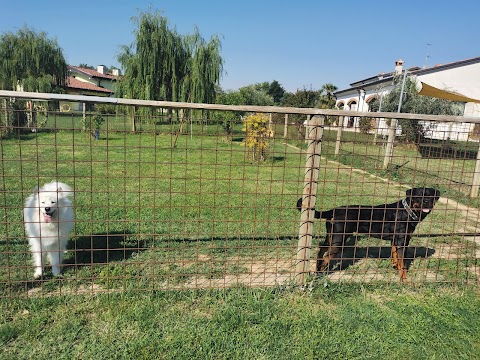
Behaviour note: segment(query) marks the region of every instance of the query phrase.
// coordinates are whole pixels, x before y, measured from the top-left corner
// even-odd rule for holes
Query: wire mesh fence
[[[62,112],[54,110],[58,101],[16,110],[5,101],[1,110],[0,179],[2,185],[0,235],[0,297],[41,296],[70,293],[212,288],[239,286],[281,286],[309,281],[330,281],[399,283],[398,271],[392,267],[390,242],[367,233],[351,234],[326,269],[316,269],[317,246],[326,238],[325,219],[314,220],[314,211],[307,206],[307,216],[297,210],[297,200],[315,194],[315,208],[320,211],[353,204],[375,205],[395,202],[405,198],[408,188],[433,187],[442,193],[432,213],[416,227],[405,257],[409,281],[419,284],[438,282],[478,285],[480,273],[479,200],[473,191],[478,170],[478,141],[474,138],[476,122],[464,122],[465,140],[451,140],[451,126],[423,136],[413,143],[402,142],[401,134],[395,141],[393,151],[387,153],[389,121],[364,131],[343,126],[345,117],[355,113],[336,111],[322,113],[314,109],[299,110],[257,107],[247,110],[236,107],[143,107],[138,104],[111,105],[106,114],[93,106],[89,112]],[[45,203],[27,206],[38,211],[32,219],[22,211],[30,195],[41,196],[43,186],[53,181],[64,183],[73,190],[69,195],[74,220],[61,264],[61,276],[53,276],[49,263],[64,252],[56,238],[67,218],[45,213]],[[45,255],[45,271],[39,275],[35,269],[31,234],[25,231],[25,222],[33,224]],[[314,141],[317,161],[309,163],[309,145]],[[62,207],[60,191],[54,191],[54,204],[48,207]],[[310,241],[301,243],[305,228]],[[439,117],[428,117],[429,121],[444,120]]]

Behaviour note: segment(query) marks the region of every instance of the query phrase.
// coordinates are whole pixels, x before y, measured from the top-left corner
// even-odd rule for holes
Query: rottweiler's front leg
[[[318,273],[323,271],[326,266],[325,262],[324,261],[324,257],[325,253],[329,250],[329,247],[324,245],[321,245],[317,254],[316,268],[316,272]]]
[[[317,255],[317,261],[316,272],[321,273],[329,268],[330,261],[336,257],[340,251],[343,242],[345,237],[343,235],[327,233],[327,236],[324,243],[320,248]]]
[[[404,261],[404,252],[405,248],[401,246],[400,250],[395,244],[392,244],[392,257],[391,257],[393,265],[399,272],[400,277],[400,281],[403,282],[405,281],[407,277],[407,273]],[[398,255],[401,254],[403,255]]]
[[[395,268],[397,269],[398,267],[398,256],[397,249],[396,245],[392,242],[391,249],[391,260],[394,267]]]
[[[395,236],[394,240],[392,242],[392,255],[391,259],[394,266],[398,270],[401,282],[405,282],[407,278],[407,271],[405,263],[405,257],[406,249],[408,245],[410,239],[408,234],[400,234]]]
[[[331,248],[332,243],[331,234],[327,233],[324,243],[321,245],[317,254],[316,271],[318,273],[322,273],[327,266],[328,268],[328,264],[329,260],[326,254]]]

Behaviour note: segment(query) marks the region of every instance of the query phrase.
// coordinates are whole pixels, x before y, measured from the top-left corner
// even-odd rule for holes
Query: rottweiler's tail
[[[331,211],[322,212],[315,210],[314,218],[319,219],[321,218],[326,219],[331,219],[333,215]],[[304,198],[300,197],[297,202],[297,208],[300,212],[301,211],[303,199]]]

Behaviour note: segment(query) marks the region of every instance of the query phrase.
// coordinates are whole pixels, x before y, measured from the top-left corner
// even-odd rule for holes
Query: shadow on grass
[[[156,240],[157,243],[165,242],[166,243],[170,242],[171,243],[214,243],[220,241],[222,241],[230,243],[247,241],[252,242],[259,242],[259,243],[271,241],[290,241],[294,239],[293,241],[297,241],[296,239],[298,235],[280,235],[271,237],[248,235],[242,235],[244,236],[206,237],[191,238],[187,237],[173,237],[166,239],[160,240]]]
[[[72,266],[89,266],[93,264],[104,264],[115,261],[127,260],[134,253],[143,249],[127,240],[129,233],[124,233],[120,234],[96,234],[89,236],[78,237],[75,241],[69,242],[67,248],[74,255],[64,260],[65,270]]]
[[[270,156],[270,161],[273,162],[282,162],[286,159],[285,158],[284,156],[272,156],[271,158]]]
[[[476,159],[478,150],[474,149],[469,149],[450,142],[445,141],[443,142],[438,142],[434,144],[417,144],[417,148],[419,152],[423,158],[431,158],[440,159],[444,158],[449,159]]]
[[[366,247],[351,245],[346,245],[340,253],[335,258],[330,261],[328,270],[326,270],[321,274],[326,274],[346,270],[351,266],[364,259],[380,259],[385,260],[391,258],[391,246],[370,246]],[[404,262],[407,269],[408,270],[415,259],[420,258],[427,258],[431,256],[435,253],[435,249],[421,246],[410,246],[406,249]]]
[[[88,267],[96,264],[101,265],[105,265],[112,262],[127,260],[134,254],[145,249],[144,245],[138,247],[138,242],[127,238],[132,235],[128,233],[121,234],[96,234],[89,236],[78,237],[75,241],[69,241],[67,248],[69,252],[62,265],[62,273],[65,274],[73,268],[84,267]],[[33,266],[30,274],[30,267],[28,270],[28,280],[12,282],[12,283],[5,282],[0,284],[0,291],[5,293],[10,292],[14,293],[27,292],[36,288],[42,288],[47,285],[52,287],[57,281],[62,282],[62,277],[56,278],[52,275],[50,266],[47,262],[46,270],[41,279],[33,279],[30,275],[33,274]]]

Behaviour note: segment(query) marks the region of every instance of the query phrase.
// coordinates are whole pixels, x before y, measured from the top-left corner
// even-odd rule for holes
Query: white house
[[[413,67],[406,69],[408,75],[417,81],[417,84],[426,84],[425,88],[434,89],[440,92],[452,93],[458,95],[457,99],[465,101],[464,116],[480,116],[480,57],[477,57],[447,64],[442,64],[427,68]],[[380,98],[392,89],[394,75],[400,75],[403,71],[404,62],[400,59],[395,62],[395,68],[393,72],[379,74],[350,84],[350,88],[335,92],[336,100],[336,106],[340,109],[366,112],[370,111],[369,103],[376,98]],[[430,132],[428,136],[441,139],[448,138],[462,140],[467,140],[474,129],[474,124],[462,123],[455,124],[429,124]],[[358,127],[358,118],[350,117],[344,123],[344,127]],[[384,123],[380,122],[379,127],[379,132],[385,132],[387,127]]]

